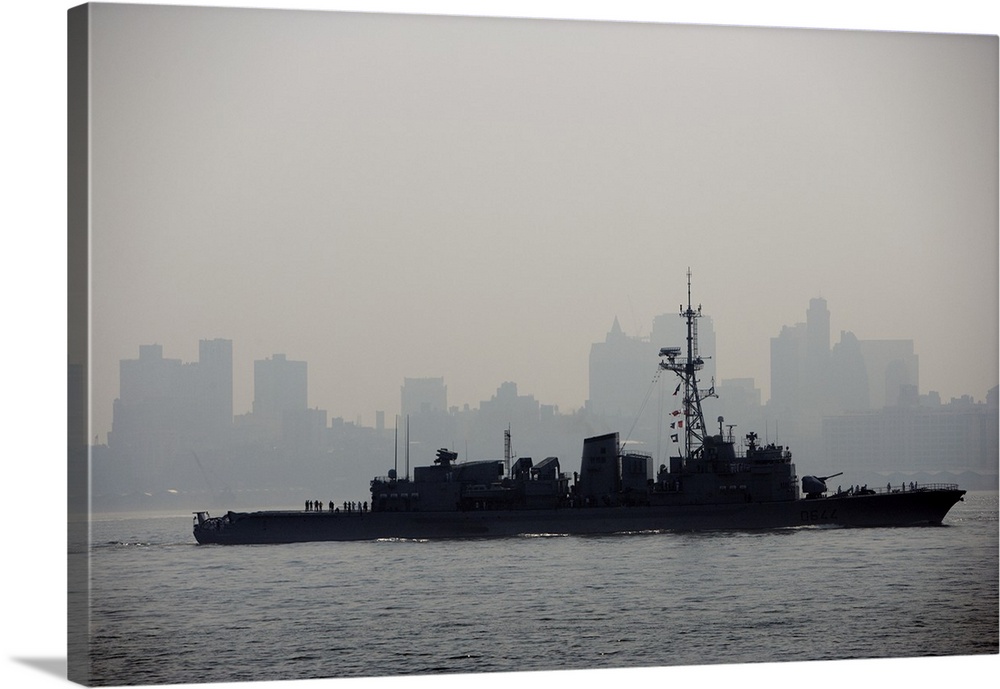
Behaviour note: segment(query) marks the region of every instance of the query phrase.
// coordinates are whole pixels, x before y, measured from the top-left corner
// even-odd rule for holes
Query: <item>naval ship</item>
[[[416,467],[412,476],[398,477],[394,469],[370,482],[371,501],[332,510],[228,512],[219,518],[197,511],[192,532],[199,544],[256,544],[325,541],[456,538],[556,534],[622,534],[666,531],[766,529],[819,526],[852,527],[940,525],[951,507],[966,494],[955,484],[917,484],[829,491],[825,481],[842,474],[802,477],[800,485],[789,449],[777,444],[761,444],[756,434],[749,433],[739,447],[719,416],[717,434],[709,432],[702,410],[702,400],[715,391],[699,389],[699,373],[705,364],[697,349],[697,323],[702,307],[692,308],[689,270],[687,304],[678,314],[686,321],[686,346],[661,348],[658,369],[678,376],[678,392],[683,390],[681,418],[675,422],[679,452],[654,472],[652,455],[626,451],[616,432],[584,439],[580,469],[571,477],[562,471],[557,456],[536,463],[524,456],[511,463],[509,436],[504,460],[457,462],[457,453],[441,448],[432,465]]]

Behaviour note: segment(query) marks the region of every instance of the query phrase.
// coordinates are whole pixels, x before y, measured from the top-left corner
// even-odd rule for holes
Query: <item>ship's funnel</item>
[[[579,486],[579,494],[586,504],[600,504],[618,492],[619,484],[619,466],[618,462],[619,434],[617,432],[584,439]]]

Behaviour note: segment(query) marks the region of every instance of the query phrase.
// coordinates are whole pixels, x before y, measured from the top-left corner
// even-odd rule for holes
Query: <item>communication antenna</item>
[[[683,413],[684,457],[692,457],[702,451],[706,431],[702,409],[702,399],[716,396],[714,386],[706,391],[699,390],[697,373],[702,369],[704,362],[698,351],[697,319],[701,317],[701,305],[695,310],[691,303],[691,271],[688,267],[687,276],[687,306],[680,305],[680,315],[686,322],[686,357],[681,358],[685,352],[683,347],[665,347],[660,350],[660,369],[669,370],[677,374],[682,379],[679,388],[683,387]]]
[[[508,428],[504,432],[504,447],[505,469],[507,475],[510,476],[511,470],[512,449],[511,442],[511,428],[509,423]]]

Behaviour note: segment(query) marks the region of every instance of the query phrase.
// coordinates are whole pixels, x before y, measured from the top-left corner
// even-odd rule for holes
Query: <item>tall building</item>
[[[793,410],[801,404],[806,383],[805,367],[807,344],[806,324],[799,323],[792,326],[783,326],[778,336],[771,339],[770,346],[771,404],[777,411]]]
[[[112,430],[108,439],[109,446],[140,446],[144,447],[209,446],[225,442],[233,421],[232,360],[232,344],[230,340],[200,340],[198,362],[185,364],[178,359],[164,359],[161,344],[140,345],[138,359],[120,361],[119,397],[114,401]]]
[[[495,394],[488,400],[481,401],[479,406],[480,416],[485,418],[486,423],[499,428],[511,423],[521,426],[539,424],[541,405],[532,395],[519,395],[516,383],[512,382],[504,382],[498,388]]]
[[[140,345],[138,359],[123,360],[119,362],[120,373],[118,402],[124,405],[135,405],[162,401],[179,393],[181,360],[177,359],[164,359],[161,344]]]
[[[830,348],[830,317],[824,299],[811,299],[805,323],[783,327],[779,335],[771,340],[771,399],[768,404],[768,413],[781,428],[782,439],[809,455],[821,456],[838,446],[828,440],[836,435],[838,443],[845,433],[832,431],[843,428],[848,420],[826,421],[839,415],[849,415],[853,424],[870,430],[872,419],[887,422],[881,415],[870,416],[869,411],[900,406],[916,406],[919,402],[918,358],[911,340],[859,340],[852,332],[842,331],[839,342]]]
[[[108,448],[94,464],[94,493],[122,493],[151,495],[169,489],[187,489],[204,485],[201,462],[222,453],[232,438],[233,421],[232,366],[231,340],[200,340],[198,362],[184,364],[178,359],[164,358],[162,346],[157,344],[139,346],[139,358],[120,360],[119,396],[113,403],[112,429],[108,434]]]
[[[622,417],[634,417],[639,411],[646,391],[656,373],[658,362],[656,355],[658,350],[647,340],[626,335],[621,328],[616,316],[604,342],[592,343],[589,361],[589,397],[586,408],[593,414]]]
[[[254,361],[254,396],[251,414],[239,421],[245,432],[249,428],[260,437],[272,440],[302,438],[304,426],[314,427],[320,418],[305,420],[308,416],[307,395],[308,379],[306,362],[288,360],[284,354],[275,354],[268,358]],[[322,423],[326,421],[324,412]]]
[[[840,341],[833,346],[830,356],[830,392],[836,412],[866,410],[871,407],[869,389],[868,374],[860,342],[852,332],[841,331]]]
[[[830,316],[826,300],[822,298],[812,298],[807,312],[806,329],[806,357],[810,367],[820,369],[824,367],[828,359],[830,351]]]
[[[199,340],[199,359],[193,383],[199,389],[197,396],[204,401],[204,422],[213,433],[226,433],[233,423],[233,364],[232,341],[225,339]]]
[[[401,412],[403,416],[437,412],[443,413],[447,411],[447,387],[442,376],[434,378],[404,378],[404,383],[401,389]]]
[[[825,299],[813,298],[806,313],[806,322],[783,327],[777,338],[771,338],[771,399],[774,407],[788,414],[800,409],[824,407],[828,396],[830,353],[830,316]]]
[[[878,409],[899,404],[914,388],[919,388],[918,361],[912,340],[859,340],[851,332],[841,331],[841,341],[830,348],[830,316],[824,299],[811,299],[806,322],[783,327],[779,335],[771,340],[771,406],[776,410],[788,413],[834,413],[846,410]]]
[[[252,407],[254,415],[279,419],[287,412],[304,411],[307,407],[307,363],[303,361],[289,361],[284,354],[274,354],[271,358],[254,361],[254,398]]]
[[[647,338],[625,335],[616,317],[603,343],[594,343],[591,347],[589,370],[589,397],[586,408],[593,414],[618,417],[634,420],[639,416],[659,369],[659,349],[669,346],[680,346],[686,349],[686,323],[678,314],[663,314],[654,318],[651,336]],[[703,316],[697,321],[696,350],[705,361],[700,377],[702,389],[710,388],[715,377],[716,368],[714,327],[711,317]]]
[[[860,340],[860,349],[868,376],[870,406],[875,409],[898,405],[901,401],[900,396],[908,386],[919,388],[918,356],[914,352],[914,344],[912,340]]]

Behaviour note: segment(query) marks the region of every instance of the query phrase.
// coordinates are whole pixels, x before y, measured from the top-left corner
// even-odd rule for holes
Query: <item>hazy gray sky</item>
[[[195,361],[199,338],[233,339],[236,414],[250,411],[253,360],[280,353],[309,363],[309,404],[371,425],[375,410],[397,413],[403,376],[444,376],[451,404],[477,404],[508,379],[523,393],[570,412],[586,400],[589,345],[603,339],[616,315],[628,334],[648,335],[654,315],[675,310],[684,297],[686,269],[693,270],[694,297],[715,320],[720,377],[753,377],[769,396],[769,344],[783,325],[803,321],[810,297],[827,298],[834,341],[845,328],[862,339],[913,338],[920,361],[920,390],[981,398],[997,381],[997,42],[996,37],[531,20],[484,19],[96,5],[92,19],[93,358],[94,430],[104,440],[118,388],[118,360],[137,357],[139,344],[162,343],[166,357]]]

